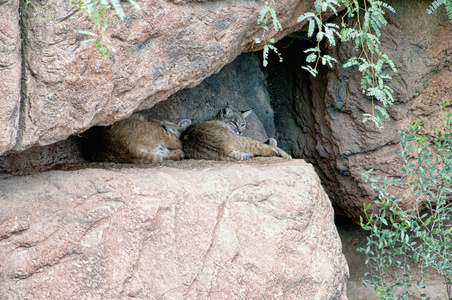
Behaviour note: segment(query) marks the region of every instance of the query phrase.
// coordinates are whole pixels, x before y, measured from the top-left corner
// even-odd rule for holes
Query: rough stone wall
[[[286,161],[278,158],[260,158],[236,163],[199,161],[167,162],[161,166],[102,165],[105,169],[95,168],[64,172],[55,171],[20,177],[0,176],[0,293],[6,299],[250,299],[347,299],[345,283],[348,276],[348,268],[342,252],[342,247],[335,227],[332,207],[312,166],[301,160]]]
[[[284,56],[289,57],[284,65],[269,69],[269,82],[272,104],[275,110],[275,120],[277,136],[283,146],[296,156],[305,158],[316,165],[323,183],[338,212],[342,212],[356,220],[362,213],[363,203],[372,203],[375,196],[369,183],[365,183],[360,174],[373,168],[375,176],[401,176],[401,161],[395,152],[400,150],[400,136],[398,130],[420,119],[426,120],[425,132],[433,133],[435,127],[443,125],[441,108],[443,103],[450,100],[452,95],[451,74],[450,70],[452,45],[451,40],[452,27],[444,10],[439,10],[431,15],[427,15],[428,2],[388,1],[396,10],[396,14],[386,13],[389,24],[382,29],[381,48],[394,62],[399,71],[388,84],[394,89],[395,103],[387,109],[392,119],[384,122],[384,130],[380,131],[370,122],[363,123],[363,114],[371,112],[371,101],[362,94],[360,73],[354,68],[343,68],[338,64],[331,70],[323,68],[317,78],[312,78],[299,68],[305,63],[301,53],[308,45],[296,41],[288,50],[282,49]],[[356,54],[355,46],[343,42],[337,47],[325,50],[342,62]],[[286,119],[285,115],[292,115],[295,119],[280,123],[278,119]],[[404,192],[397,191],[401,196]]]

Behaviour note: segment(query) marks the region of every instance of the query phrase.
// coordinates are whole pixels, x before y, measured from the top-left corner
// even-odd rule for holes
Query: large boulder
[[[199,161],[167,162],[161,166],[148,167],[126,166],[103,164],[104,169],[86,169],[75,171],[55,171],[20,177],[7,176],[0,177],[0,293],[6,299],[304,299],[346,299],[345,281],[348,276],[348,268],[342,252],[341,243],[334,224],[332,207],[311,165],[301,160],[286,161],[278,158],[261,158],[235,163]]]
[[[6,151],[15,143],[13,150],[21,151],[34,145],[45,145],[65,139],[72,134],[81,132],[94,125],[105,125],[126,117],[135,111],[151,107],[181,89],[197,85],[205,78],[217,72],[243,52],[257,50],[263,46],[254,42],[255,38],[261,36],[263,30],[257,20],[265,1],[244,1],[238,0],[197,2],[156,0],[140,2],[141,10],[136,12],[130,5],[125,4],[127,17],[122,21],[112,14],[105,37],[116,50],[107,57],[100,55],[92,44],[80,42],[90,37],[78,33],[79,30],[92,31],[93,22],[88,20],[83,13],[64,0],[51,0],[22,6],[21,16],[23,48],[22,108],[20,127],[16,126],[9,110],[5,120],[0,119],[1,123],[12,122],[10,127],[18,131],[17,142],[12,135],[0,150],[0,154]],[[283,0],[277,3],[276,12],[284,30],[277,32],[271,29],[266,36],[277,40],[301,27],[297,19],[303,12],[314,9],[312,1]],[[13,92],[11,97],[7,98],[9,107],[17,107],[19,91],[15,78],[7,88]],[[17,25],[18,16],[17,1],[10,3],[17,9],[10,11],[7,21]],[[13,41],[19,41],[19,29],[8,32]]]

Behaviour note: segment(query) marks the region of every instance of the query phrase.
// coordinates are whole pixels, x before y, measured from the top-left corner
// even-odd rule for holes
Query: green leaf
[[[116,13],[121,20],[124,19],[125,15],[125,14],[119,0],[110,0],[112,5],[116,12]]]
[[[137,2],[133,0],[128,0],[128,1],[134,8],[134,9],[138,11],[142,9],[141,8]]]
[[[279,21],[278,20],[276,13],[277,12],[273,9],[271,9],[270,12],[272,19],[275,32],[276,31],[282,31],[282,27]]]
[[[88,40],[84,40],[80,42],[80,44],[84,44],[90,42],[94,42],[97,40],[95,39],[86,39]]]
[[[312,37],[315,29],[315,21],[313,19],[309,19],[308,37]]]
[[[311,53],[311,55],[310,53],[306,59],[306,62],[311,63],[316,61],[317,59],[317,53]]]
[[[96,37],[99,36],[95,33],[88,31],[87,31],[82,30],[78,31],[78,33],[92,36]]]
[[[318,73],[319,72],[310,66],[308,65],[306,66],[302,66],[301,68],[308,71],[313,77],[317,77],[316,76]]]
[[[97,7],[93,9],[92,14],[94,18],[95,22],[95,24],[96,28],[100,29],[101,27],[100,22],[101,24],[101,18],[97,9]]]
[[[305,20],[306,19],[314,18],[317,16],[313,13],[311,12],[307,12],[305,13],[297,19],[298,24],[299,23]]]

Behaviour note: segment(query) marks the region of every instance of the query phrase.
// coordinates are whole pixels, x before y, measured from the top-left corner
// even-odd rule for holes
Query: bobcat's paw
[[[254,155],[250,153],[247,153],[241,152],[237,150],[234,150],[228,154],[228,159],[226,160],[248,160],[255,156]]]
[[[185,156],[182,150],[177,149],[175,150],[171,150],[166,158],[168,160],[178,161],[183,159]]]
[[[282,151],[280,154],[281,157],[285,159],[290,160],[292,159],[292,157],[286,153]]]
[[[242,153],[241,156],[242,154],[242,159],[240,160],[248,160],[254,157],[254,155],[250,153]]]
[[[163,158],[167,157],[170,152],[170,150],[166,147],[160,144],[153,150],[152,154],[158,156],[162,156]]]

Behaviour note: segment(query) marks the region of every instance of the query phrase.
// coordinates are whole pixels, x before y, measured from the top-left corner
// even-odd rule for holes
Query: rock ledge
[[[349,269],[342,253],[341,243],[334,224],[332,207],[311,165],[301,160],[286,161],[275,158],[260,158],[245,162],[233,163],[198,161],[186,161],[153,167],[109,169],[85,169],[74,171],[54,171],[21,177],[7,176],[0,178],[0,285],[0,293],[7,299],[131,299],[346,299],[345,283]]]

